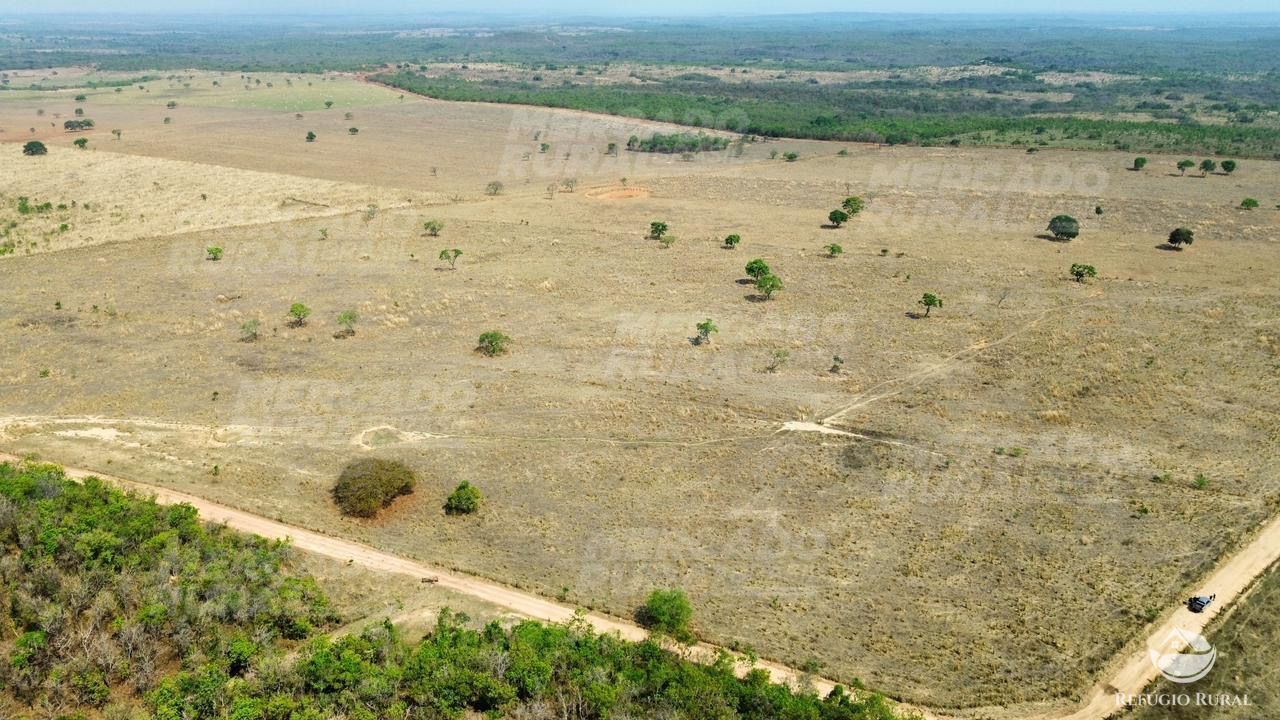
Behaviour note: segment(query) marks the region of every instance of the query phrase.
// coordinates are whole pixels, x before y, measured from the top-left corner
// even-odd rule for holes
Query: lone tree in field
[[[643,606],[636,612],[636,619],[640,624],[654,632],[666,635],[682,643],[692,643],[694,637],[688,626],[692,618],[693,610],[687,595],[680,589],[656,590],[650,593]]]
[[[755,285],[757,292],[761,294],[765,300],[770,300],[775,292],[784,288],[780,278],[773,274],[769,273],[761,276],[756,279]]]
[[[1221,164],[1222,169],[1225,173],[1230,174],[1234,172],[1238,165],[1235,160],[1224,160]]]
[[[503,191],[504,185],[498,181],[492,181],[486,185],[485,193],[490,196],[497,196]]]
[[[430,236],[434,237],[438,236],[445,226],[443,222],[435,219],[431,219],[424,222],[423,226],[426,233]]]
[[[733,249],[742,242],[739,234],[730,234],[723,240],[723,247],[729,249]]]
[[[1148,161],[1146,157],[1139,156],[1133,160],[1132,169],[1136,171],[1140,171],[1144,168]]]
[[[356,135],[359,133],[359,129],[356,127],[349,127],[348,131],[350,135]]]
[[[1177,162],[1177,167],[1179,170],[1181,175],[1185,175],[1186,170],[1195,166],[1195,162],[1189,159],[1185,159]]]
[[[334,101],[330,100],[326,100],[324,103],[325,108],[328,109],[332,107],[334,103]]]
[[[48,154],[47,148],[42,142],[33,140],[24,144],[22,151],[25,156],[39,156]]]
[[[317,137],[313,131],[308,131],[305,137],[306,142],[310,143],[315,141]]]
[[[290,307],[288,313],[291,318],[291,324],[295,327],[302,327],[306,322],[307,317],[311,314],[311,309],[301,302],[295,302]]]
[[[918,304],[925,308],[925,312],[924,317],[928,317],[932,308],[943,308],[943,299],[932,293],[924,293]]]
[[[456,260],[463,252],[459,249],[453,248],[449,249],[441,250],[438,257],[442,261],[446,261],[449,265],[451,270],[456,268]]]
[[[833,258],[843,253],[844,251],[841,245],[835,243],[831,243],[823,247],[827,252],[829,257]]]
[[[1179,227],[1172,231],[1168,238],[1168,245],[1180,251],[1183,245],[1189,245],[1193,244],[1194,234],[1192,230],[1184,227]]]
[[[349,337],[355,334],[354,328],[359,318],[358,312],[353,309],[348,309],[339,313],[336,319],[337,324],[343,329],[338,336],[345,337]]]
[[[1070,266],[1070,274],[1074,277],[1077,282],[1083,282],[1086,277],[1097,277],[1097,272],[1094,266],[1086,264],[1075,263]]]
[[[206,254],[207,260],[214,261],[218,261],[222,258],[224,251],[222,247],[214,246],[206,247]]]
[[[497,330],[492,330],[484,333],[479,336],[477,350],[486,355],[492,357],[504,353],[510,340],[508,336]]]
[[[842,202],[841,207],[847,214],[851,218],[859,214],[865,207],[865,202],[860,196],[849,196]]]
[[[832,226],[838,228],[844,223],[849,220],[850,215],[841,209],[831,210],[827,218]]]
[[[748,262],[745,267],[745,271],[748,276],[754,279],[761,277],[770,273],[770,268],[764,260],[757,258]]]
[[[1206,175],[1216,170],[1217,164],[1214,160],[1206,159],[1201,162],[1199,167],[1203,175],[1208,176]]]
[[[649,237],[653,239],[660,240],[668,232],[669,228],[666,222],[660,221],[653,221],[650,225]]]
[[[1254,198],[1244,198],[1239,206],[1244,209],[1254,209],[1259,207],[1259,202]]]
[[[412,493],[416,484],[416,478],[411,469],[401,463],[383,459],[363,458],[352,462],[344,468],[331,492],[336,504],[344,514],[357,517],[373,517],[382,508],[388,505],[398,497]]]
[[[1078,236],[1079,232],[1079,222],[1071,216],[1065,214],[1056,216],[1049,221],[1048,229],[1057,240],[1071,240]]]
[[[448,515],[455,515],[472,514],[478,511],[482,498],[481,492],[467,481],[462,481],[448,497],[443,508]]]
[[[82,137],[74,140],[73,143],[78,149],[85,149],[88,143],[88,139]]]
[[[710,337],[712,333],[718,332],[718,328],[714,322],[709,318],[701,322],[696,324],[697,336],[695,340],[695,344],[699,344],[710,343]]]

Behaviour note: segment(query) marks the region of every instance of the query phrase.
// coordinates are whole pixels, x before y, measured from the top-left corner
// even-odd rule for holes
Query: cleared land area
[[[1277,508],[1280,280],[1276,275],[1280,163],[1247,159],[1232,175],[1178,176],[1175,156],[1156,156],[1138,173],[1125,154],[870,146],[796,141],[756,143],[692,158],[606,151],[608,143],[667,127],[568,112],[392,99],[390,103],[304,112],[248,107],[198,107],[180,98],[171,123],[107,103],[87,151],[58,135],[47,157],[25,158],[6,144],[5,214],[21,194],[53,202],[75,164],[109,163],[171,187],[261,181],[263,194],[237,193],[221,226],[169,195],[118,191],[121,216],[157,216],[145,228],[99,221],[88,241],[0,258],[8,357],[0,385],[0,448],[153,483],[626,617],[652,587],[685,587],[702,636],[932,707],[1059,706],[1082,695],[1114,654]],[[368,453],[403,460],[420,473],[419,489],[372,522],[341,518],[327,492],[343,464]],[[483,488],[487,504],[476,518],[446,518],[442,498],[462,479]],[[768,302],[743,281],[746,261],[763,257],[786,285]],[[1062,212],[1081,219],[1081,235],[1069,244],[1041,238],[1049,218]],[[864,196],[869,207],[842,229],[821,227],[845,195]],[[478,334],[494,328],[512,335],[511,352],[492,359],[473,352]],[[863,437],[782,431],[786,422],[832,419],[831,426]],[[1197,241],[1181,253],[1159,248],[1175,226],[1193,227]],[[665,220],[678,240],[668,249],[644,237],[651,221]],[[361,316],[354,336],[336,339],[335,315],[352,308]],[[3,125],[35,114],[25,99],[0,104]],[[946,299],[926,320],[908,317],[925,291]],[[295,301],[315,308],[306,327],[288,327],[285,310]],[[693,345],[694,325],[710,316],[720,328],[710,344]],[[276,193],[330,205],[283,214]],[[1100,277],[1076,284],[1066,271],[1076,261],[1096,265]],[[434,258],[452,246],[464,251],[454,271]],[[239,327],[259,319],[260,339],[242,343]],[[445,222],[439,238],[422,234],[427,218]],[[728,233],[742,234],[738,250],[719,247]],[[1242,197],[1258,197],[1262,208],[1239,210]]]

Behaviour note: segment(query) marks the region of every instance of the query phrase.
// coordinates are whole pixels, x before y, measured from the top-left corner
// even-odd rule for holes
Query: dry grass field
[[[940,709],[1064,701],[1082,692],[1112,655],[1280,503],[1280,211],[1280,162],[1243,161],[1235,174],[1177,177],[1174,157],[1154,157],[1144,172],[1127,171],[1127,154],[879,147],[780,140],[695,157],[604,154],[645,124],[567,112],[427,101],[333,79],[335,97],[382,96],[368,104],[307,111],[178,97],[173,112],[144,93],[93,105],[98,126],[83,152],[58,132],[46,157],[28,158],[4,144],[1,218],[14,215],[14,198],[90,201],[91,211],[71,210],[67,243],[20,224],[38,250],[0,257],[7,362],[0,372],[0,447],[163,485],[625,616],[656,586],[687,589],[701,635]],[[421,473],[420,489],[371,522],[340,517],[327,492],[345,462],[369,454],[405,460]],[[476,518],[446,517],[443,497],[462,479],[483,489],[486,506]],[[771,301],[758,300],[742,269],[755,256],[766,260],[786,285]],[[851,193],[867,198],[868,209],[840,230],[823,228],[827,213]],[[0,98],[0,124],[12,131],[48,99]],[[1048,218],[1065,211],[1082,220],[1081,236],[1068,244],[1044,238]],[[494,328],[513,337],[509,352],[491,359],[474,351],[478,334]],[[1194,228],[1197,242],[1181,252],[1159,247],[1175,226]],[[644,237],[650,221],[665,220],[678,240],[668,249]],[[852,435],[784,431],[786,421],[823,421]],[[720,328],[710,344],[693,345],[694,324],[710,317]],[[341,337],[334,317],[349,308],[361,315],[353,337]],[[946,301],[928,319],[911,317],[925,291]],[[1077,261],[1097,266],[1099,277],[1077,284],[1067,271]],[[303,328],[285,322],[293,301],[315,310]],[[435,258],[443,247],[463,250],[455,270]],[[241,341],[240,325],[259,319],[259,339]],[[445,222],[440,237],[423,236],[426,218]],[[568,177],[579,181],[573,192],[546,192]],[[719,247],[729,232],[743,236],[736,251]],[[204,259],[210,245],[226,248],[219,262]],[[1249,195],[1263,207],[1236,208]]]

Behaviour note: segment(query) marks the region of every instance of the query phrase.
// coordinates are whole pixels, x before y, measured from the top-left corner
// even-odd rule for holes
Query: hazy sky
[[[1058,13],[1062,14],[1134,12],[1214,12],[1276,12],[1277,0],[1062,0],[967,0],[963,2],[944,0],[645,0],[556,0],[552,2],[522,2],[518,0],[448,0],[427,2],[411,0],[35,0],[0,0],[0,14],[45,12],[244,13],[393,13],[426,14],[455,11],[553,15],[698,15],[844,11],[848,12],[994,13]]]

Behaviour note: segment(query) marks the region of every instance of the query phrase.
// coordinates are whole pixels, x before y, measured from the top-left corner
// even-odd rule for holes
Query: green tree
[[[693,613],[692,606],[686,594],[680,589],[660,590],[651,591],[643,606],[636,613],[638,622],[652,631],[669,636],[683,643],[691,643],[694,638],[689,626]]]
[[[336,322],[342,329],[341,335],[345,336],[351,336],[355,334],[354,328],[359,318],[357,311],[353,309],[348,309],[341,312],[337,315]]]
[[[1254,198],[1244,198],[1239,206],[1244,209],[1254,209],[1259,207],[1259,202]]]
[[[456,260],[463,252],[459,249],[454,248],[450,249],[441,250],[438,257],[440,260],[448,262],[450,269],[456,269]]]
[[[731,249],[735,248],[741,243],[741,237],[737,234],[730,234],[723,240],[723,247]]]
[[[88,139],[81,137],[82,138],[76,138],[72,143],[79,149],[85,149],[88,143]]]
[[[472,486],[470,482],[463,480],[448,497],[444,506],[445,512],[450,515],[472,514],[478,511],[482,500],[482,495],[478,488]]]
[[[206,256],[209,261],[218,261],[222,258],[224,251],[222,247],[214,246],[206,247]]]
[[[849,220],[850,215],[841,209],[831,210],[828,216],[828,220],[832,226],[838,228],[844,223]]]
[[[373,458],[361,458],[348,464],[343,470],[331,491],[334,501],[344,514],[357,517],[373,517],[380,509],[389,505],[398,497],[412,493],[416,485],[416,476],[408,466],[396,461]]]
[[[1139,171],[1144,168],[1148,161],[1146,157],[1139,156],[1134,159],[1132,167],[1134,171]]]
[[[335,101],[329,100],[324,101],[324,103],[325,109],[329,109],[333,106],[334,102]]]
[[[1185,175],[1186,170],[1195,166],[1195,162],[1189,159],[1185,159],[1177,162],[1177,167],[1179,170],[1181,175]]]
[[[317,135],[312,131],[308,131],[305,137],[306,142],[310,143],[316,141]]]
[[[797,160],[799,156],[797,152],[787,152],[783,154],[784,161],[789,162],[793,162]]]
[[[23,154],[27,156],[39,156],[48,154],[47,148],[42,142],[33,140],[25,143],[22,150]]]
[[[1179,227],[1172,231],[1168,238],[1168,244],[1176,249],[1181,250],[1183,245],[1189,245],[1193,244],[1194,234],[1192,230],[1184,227]]]
[[[1206,159],[1200,163],[1200,169],[1204,175],[1206,175],[1216,170],[1217,164],[1214,160]]]
[[[509,337],[496,329],[480,334],[477,349],[484,354],[491,357],[504,353],[510,341]]]
[[[1070,266],[1070,274],[1074,277],[1077,282],[1083,282],[1086,277],[1096,277],[1097,273],[1095,266],[1085,264],[1075,263]]]
[[[74,96],[75,102],[83,102],[87,100],[87,95],[83,94],[78,94]]]
[[[359,129],[356,127],[349,127],[348,131],[350,136],[351,135],[356,135],[359,133]]]
[[[718,328],[714,322],[709,318],[701,322],[696,324],[697,337],[694,344],[710,343],[710,337],[712,333],[718,332]]]
[[[833,258],[843,253],[844,251],[841,245],[834,243],[823,246],[828,253],[829,257]]]
[[[935,294],[926,292],[917,303],[925,308],[925,317],[929,317],[930,311],[934,308],[942,309],[944,300]]]
[[[431,219],[424,222],[423,226],[426,233],[430,236],[434,237],[439,236],[440,232],[444,229],[445,225],[442,221],[435,219]]]
[[[1051,232],[1056,239],[1063,240],[1071,240],[1078,236],[1079,232],[1079,222],[1071,216],[1063,214],[1053,217],[1050,221],[1047,229]]]
[[[865,202],[860,196],[849,196],[842,202],[841,207],[847,214],[851,218],[859,214],[865,207]]]
[[[669,228],[666,222],[660,221],[653,221],[650,225],[649,237],[653,239],[657,239],[659,240],[668,232]]]
[[[745,267],[745,271],[748,276],[754,279],[770,274],[770,269],[763,259],[755,258],[747,263]]]
[[[1236,161],[1228,159],[1221,162],[1221,168],[1225,173],[1230,174],[1234,172],[1238,166]]]
[[[290,307],[288,313],[292,319],[291,324],[296,327],[300,327],[304,325],[308,316],[311,314],[311,309],[299,302],[295,302]]]
[[[779,277],[770,273],[761,276],[756,279],[755,286],[757,291],[767,300],[771,299],[773,294],[777,291],[784,289],[783,285]]]

